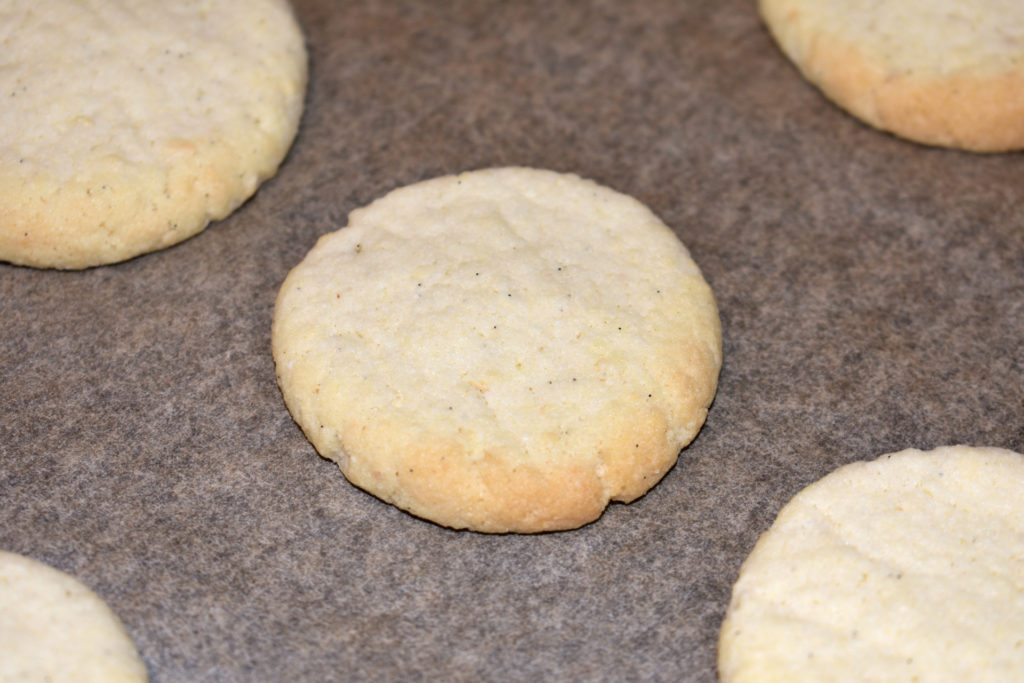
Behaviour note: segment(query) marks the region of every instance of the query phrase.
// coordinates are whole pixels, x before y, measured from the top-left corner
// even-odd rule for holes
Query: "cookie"
[[[284,281],[275,306],[272,339],[279,384],[290,413],[322,456],[334,460],[351,483],[411,513],[446,526],[488,532],[533,532],[574,528],[598,518],[610,500],[628,502],[640,497],[660,480],[701,427],[714,394],[721,361],[721,328],[712,292],[681,242],[650,210],[632,198],[577,176],[527,168],[500,168],[436,178],[396,190],[351,214],[348,227],[324,236]]]
[[[15,0],[0,13],[0,93],[4,102],[0,115],[0,261],[42,268],[76,269],[120,261],[179,242],[201,231],[211,220],[223,219],[254,193],[262,181],[274,175],[296,135],[307,80],[304,40],[286,0],[244,0],[221,2],[143,0],[129,4],[115,0]]]
[[[980,152],[998,152],[1024,148],[1024,4],[1011,0],[759,0],[761,16],[782,50],[805,77],[839,106],[874,127],[923,144],[958,148]]]
[[[721,681],[1024,681],[1024,456],[1004,449],[957,446],[928,451],[908,450],[844,466],[800,492],[784,508],[743,564],[719,638],[719,672]]]
[[[0,551],[0,681],[51,681],[55,683],[114,683],[147,680],[147,671],[135,647],[119,619],[98,596],[71,576],[40,562],[18,554]]]

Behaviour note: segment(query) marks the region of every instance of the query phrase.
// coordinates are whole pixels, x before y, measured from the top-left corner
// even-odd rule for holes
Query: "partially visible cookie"
[[[984,152],[998,152],[1024,148],[1024,4],[1015,0],[759,0],[762,17],[781,48],[806,77],[838,105],[870,125],[920,143]]]
[[[0,261],[43,268],[75,269],[115,262],[177,243],[232,212],[277,170],[297,131],[306,83],[306,55],[303,37],[286,0],[236,0],[224,2],[142,0],[128,3],[117,0],[13,0],[0,13],[0,97]]]
[[[844,466],[800,492],[785,506],[743,565],[719,638],[719,672],[722,682],[785,681],[1024,681],[1024,456],[1004,449],[957,446],[926,451],[908,450]]]
[[[0,681],[49,681],[53,683],[115,683],[148,680],[146,668],[120,620],[98,596],[74,578],[41,562],[13,553],[0,551]]]
[[[649,210],[634,199],[577,176],[524,168],[503,168],[442,177],[401,188],[351,214],[348,227],[323,237],[280,287],[273,324],[273,350],[281,391],[292,414],[321,455],[336,461],[350,482],[405,510],[447,526],[489,532],[533,532],[577,527],[598,518],[610,500],[633,501],[657,483],[700,429],[715,391],[721,360],[720,324],[712,292],[679,239]]]

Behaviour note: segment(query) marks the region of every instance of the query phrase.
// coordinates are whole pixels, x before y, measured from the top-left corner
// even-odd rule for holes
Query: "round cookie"
[[[781,48],[807,78],[837,104],[870,125],[920,143],[984,152],[998,152],[1024,148],[1024,4],[1014,0],[759,0],[760,14]]]
[[[700,429],[714,394],[721,361],[721,326],[712,292],[681,242],[654,214],[636,200],[577,176],[527,168],[501,168],[441,177],[399,189],[352,213],[348,227],[323,237],[281,285],[271,332],[278,379],[287,407],[321,455],[336,461],[350,482],[405,510],[447,526],[487,532],[534,532],[578,527],[599,517],[609,500],[633,501],[657,483]]]
[[[722,682],[779,681],[1024,681],[1024,456],[1003,449],[956,446],[928,451],[908,450],[844,466],[800,492],[785,506],[743,565],[719,638],[719,672]]]
[[[74,578],[41,562],[13,553],[0,551],[0,681],[51,681],[55,683],[112,683],[148,680],[146,668],[121,622],[100,598]]]
[[[4,103],[0,114],[0,261],[43,268],[75,269],[116,262],[176,243],[202,230],[212,220],[224,218],[256,191],[259,184],[275,173],[297,132],[306,84],[306,54],[302,35],[286,0],[243,0],[220,2],[143,0],[129,3],[118,0],[16,0],[0,14],[0,90]]]

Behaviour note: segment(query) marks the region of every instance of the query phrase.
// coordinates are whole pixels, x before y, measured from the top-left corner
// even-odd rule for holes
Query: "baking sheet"
[[[754,2],[734,0],[363,2],[295,1],[296,12],[308,40],[311,79],[301,132],[280,173],[235,214],[181,245],[114,266],[67,273],[0,266],[0,545],[69,571],[97,591],[124,620],[155,681],[412,680],[714,680],[717,631],[740,563],[781,506],[801,488],[844,463],[900,449],[962,443],[1024,450],[1024,232],[1020,154],[982,156],[923,147],[871,130],[830,105],[781,57],[756,17]],[[611,506],[600,520],[578,531],[532,536],[490,536],[444,529],[396,510],[347,484],[333,464],[319,458],[287,413],[275,382],[268,335],[276,289],[321,234],[344,226],[349,211],[400,185],[446,173],[498,165],[525,165],[579,173],[639,198],[680,234],[717,294],[724,330],[724,363],[717,397],[704,429],[661,483],[637,503]]]

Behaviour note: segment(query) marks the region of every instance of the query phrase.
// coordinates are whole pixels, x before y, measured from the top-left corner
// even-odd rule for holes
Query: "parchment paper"
[[[0,266],[0,546],[50,563],[91,585],[123,619],[156,681],[515,680],[714,681],[717,632],[740,564],[782,505],[804,486],[844,463],[910,447],[964,443],[1024,450],[1024,222],[1021,154],[983,156],[919,146],[867,128],[827,102],[779,53],[747,0],[337,2],[295,0],[296,12],[308,39],[311,79],[301,132],[280,173],[234,214],[179,246],[109,267],[67,273]],[[320,458],[288,415],[276,385],[268,335],[279,283],[321,234],[344,227],[348,212],[393,188],[441,174],[498,165],[525,165],[577,173],[639,198],[679,234],[716,292],[723,322],[725,360],[717,396],[704,429],[661,483],[637,503],[612,506],[599,521],[577,531],[536,536],[492,536],[446,530],[397,510],[347,484],[334,464]]]

